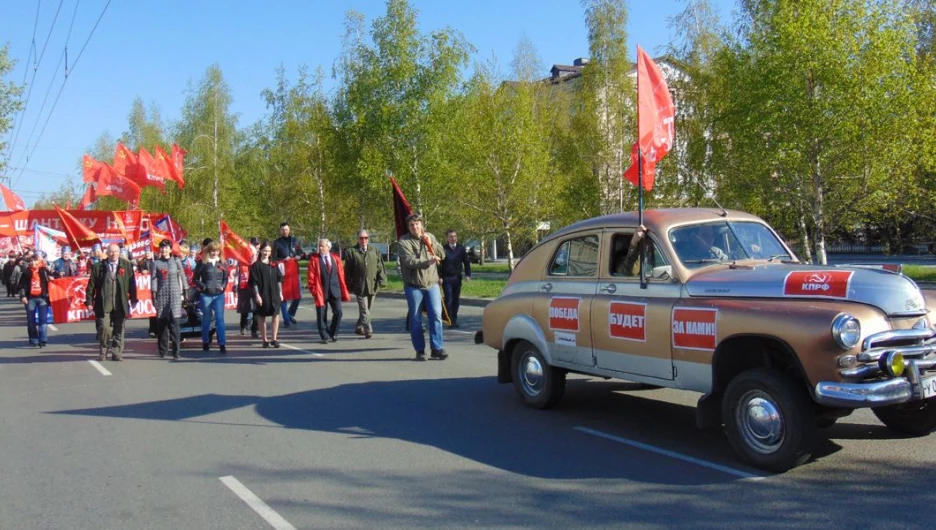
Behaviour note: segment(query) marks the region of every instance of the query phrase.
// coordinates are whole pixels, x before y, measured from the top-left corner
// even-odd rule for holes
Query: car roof
[[[665,234],[671,227],[687,224],[700,222],[725,220],[740,221],[752,221],[763,222],[760,218],[754,215],[735,210],[726,210],[714,208],[673,208],[669,209],[651,209],[643,211],[643,223],[652,233]],[[596,217],[577,222],[552,233],[541,241],[542,243],[567,234],[585,230],[620,227],[628,227],[632,228],[638,226],[638,213],[634,211]]]

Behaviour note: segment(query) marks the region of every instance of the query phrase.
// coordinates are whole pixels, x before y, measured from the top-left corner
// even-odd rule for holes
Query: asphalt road
[[[901,438],[881,426],[869,412],[859,412],[827,430],[816,460],[783,475],[768,476],[738,463],[720,431],[699,431],[694,427],[694,394],[661,389],[645,390],[626,383],[573,377],[561,407],[550,412],[527,409],[518,402],[511,387],[495,383],[495,351],[472,343],[481,308],[463,308],[463,331],[446,330],[448,361],[416,363],[402,328],[403,300],[383,298],[377,301],[375,338],[366,340],[348,334],[358,313],[354,304],[346,304],[342,340],[320,348],[314,328],[314,311],[303,305],[300,326],[282,332],[283,349],[271,350],[237,334],[235,313],[229,312],[229,353],[203,352],[194,340],[178,363],[159,359],[142,320],[129,325],[126,361],[99,363],[109,376],[97,369],[92,324],[59,325],[46,350],[27,349],[23,307],[0,298],[0,529],[30,529],[485,528],[930,528],[935,437]]]

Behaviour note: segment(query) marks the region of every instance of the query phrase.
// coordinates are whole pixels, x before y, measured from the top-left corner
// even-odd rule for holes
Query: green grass
[[[473,273],[475,272],[492,273],[509,273],[509,269],[506,262],[501,262],[497,263],[487,263],[484,265],[479,265],[473,264],[471,268]]]
[[[904,265],[902,269],[904,274],[916,281],[936,281],[936,267],[932,266],[916,265]]]
[[[506,282],[506,278],[485,278],[472,278],[472,280],[463,282],[461,294],[463,297],[474,298],[496,298],[500,293]],[[388,280],[385,290],[393,292],[403,292],[403,283],[395,269],[388,271]]]

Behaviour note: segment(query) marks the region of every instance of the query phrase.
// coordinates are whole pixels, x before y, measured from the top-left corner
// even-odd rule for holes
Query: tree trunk
[[[826,229],[823,209],[824,205],[824,191],[822,185],[822,178],[821,169],[819,161],[819,146],[815,144],[811,157],[812,177],[814,196],[812,203],[812,216],[815,229],[816,253],[816,258],[819,265],[827,265],[827,258],[825,250],[825,233]]]
[[[512,273],[514,268],[513,253],[512,240],[511,235],[511,231],[505,228],[505,235],[507,247],[508,270]]]
[[[799,227],[801,235],[803,256],[805,263],[812,263],[812,256],[810,239],[806,224],[805,219],[801,214],[799,221]]]

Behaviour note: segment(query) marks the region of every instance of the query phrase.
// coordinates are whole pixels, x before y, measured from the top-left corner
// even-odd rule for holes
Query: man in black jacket
[[[271,259],[275,261],[282,261],[288,259],[305,259],[306,255],[302,250],[297,239],[291,235],[290,227],[288,223],[284,222],[280,225],[281,236],[274,241],[272,246],[273,248]],[[301,289],[297,289],[300,297],[290,302],[285,301],[281,302],[281,309],[284,328],[291,325],[297,323],[295,316],[301,301]]]
[[[458,328],[457,319],[462,282],[462,269],[464,268],[465,281],[471,281],[471,272],[470,261],[465,247],[457,242],[457,232],[449,229],[446,233],[447,242],[444,246],[445,257],[440,266],[440,273],[446,306],[451,328]]]

